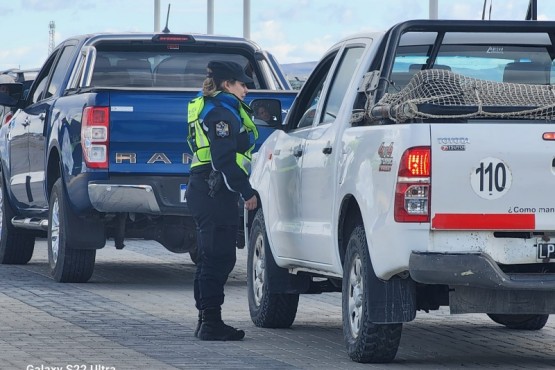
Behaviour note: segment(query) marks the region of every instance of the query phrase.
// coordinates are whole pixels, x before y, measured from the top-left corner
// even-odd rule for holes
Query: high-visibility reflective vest
[[[206,99],[202,96],[199,96],[190,101],[188,105],[188,135],[187,140],[193,154],[193,159],[191,164],[191,168],[210,163],[211,161],[210,142],[206,134],[208,129],[204,124],[204,118],[214,107],[221,106],[230,110],[237,118],[242,123],[241,132],[246,131],[254,137],[253,143],[245,153],[236,153],[236,164],[248,175],[250,171],[250,167],[252,156],[252,151],[255,146],[254,142],[258,137],[258,132],[256,127],[248,113],[250,109],[246,104],[232,95],[227,93],[218,92],[215,96],[210,99]],[[239,104],[239,110],[230,104],[229,99],[235,99]]]

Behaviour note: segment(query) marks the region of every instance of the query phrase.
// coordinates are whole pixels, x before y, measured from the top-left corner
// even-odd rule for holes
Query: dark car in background
[[[21,83],[23,86],[23,91],[25,95],[29,90],[31,85],[38,74],[39,70],[38,67],[34,69],[12,69],[4,70],[0,71],[0,83]],[[15,108],[4,106],[0,101],[0,125],[6,123],[10,120],[13,115]]]
[[[15,82],[23,84],[23,92],[29,89],[32,83],[36,77],[40,69],[38,68],[34,68],[32,69],[9,69],[1,71],[0,70],[0,74],[5,74],[10,76],[14,78]]]

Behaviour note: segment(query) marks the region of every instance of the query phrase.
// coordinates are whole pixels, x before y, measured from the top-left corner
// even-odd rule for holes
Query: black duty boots
[[[225,324],[221,318],[221,308],[216,308],[214,309],[206,309],[202,311],[202,322],[198,334],[199,339],[209,341],[236,341],[244,339],[245,334],[243,330],[239,330]]]

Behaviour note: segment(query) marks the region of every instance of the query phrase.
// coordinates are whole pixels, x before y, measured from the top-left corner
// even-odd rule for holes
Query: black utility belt
[[[192,175],[196,175],[209,176],[209,175],[212,170],[211,164],[207,164],[205,165],[197,166],[190,169],[190,174]]]

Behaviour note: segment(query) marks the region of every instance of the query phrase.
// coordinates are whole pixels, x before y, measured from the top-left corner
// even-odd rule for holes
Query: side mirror
[[[250,104],[250,106],[253,111],[253,121],[256,125],[261,126],[269,126],[275,128],[282,128],[282,117],[281,102],[276,99],[254,99]]]
[[[23,93],[23,87],[21,83],[0,83],[0,105],[11,107],[15,107],[22,97]]]

